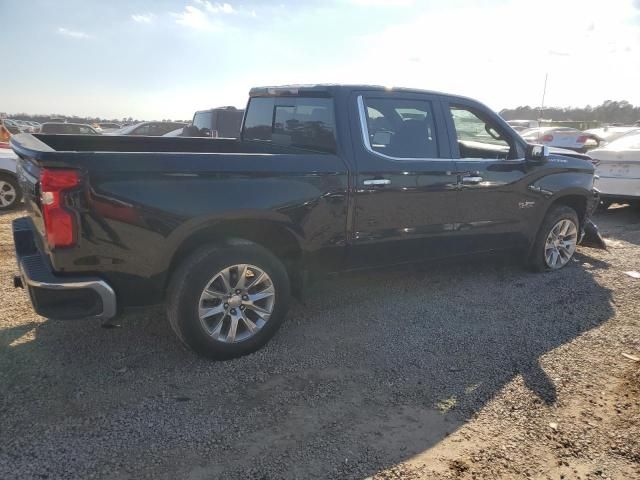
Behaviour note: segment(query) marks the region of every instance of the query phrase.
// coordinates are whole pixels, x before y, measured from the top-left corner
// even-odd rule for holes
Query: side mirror
[[[525,157],[526,160],[537,163],[542,163],[548,160],[549,156],[549,149],[547,145],[528,144]]]

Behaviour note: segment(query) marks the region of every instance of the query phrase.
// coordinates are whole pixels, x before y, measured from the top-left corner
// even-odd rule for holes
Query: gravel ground
[[[53,322],[33,314],[24,292],[11,287],[14,264],[9,221],[21,213],[0,216],[0,478],[227,479],[399,479],[640,478],[640,363],[624,355],[640,357],[640,281],[622,272],[640,269],[640,211],[620,206],[596,218],[611,245],[608,252],[581,248],[573,264],[552,274],[531,274],[510,259],[496,258],[479,262],[434,265],[398,270],[354,274],[317,283],[302,305],[295,303],[282,329],[264,350],[250,356],[221,364],[203,360],[183,349],[171,331],[161,308],[130,313],[121,319],[122,328],[105,329],[95,322]]]

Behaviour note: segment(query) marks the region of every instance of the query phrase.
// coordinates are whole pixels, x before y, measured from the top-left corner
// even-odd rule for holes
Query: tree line
[[[619,101],[607,100],[600,105],[596,106],[587,105],[586,107],[546,107],[541,111],[539,107],[522,106],[512,109],[504,109],[500,111],[500,115],[506,120],[514,120],[518,119],[527,120],[537,120],[541,118],[557,121],[567,120],[568,121],[596,121],[607,124],[615,123],[628,124],[633,124],[640,121],[640,106],[635,106],[625,100]]]

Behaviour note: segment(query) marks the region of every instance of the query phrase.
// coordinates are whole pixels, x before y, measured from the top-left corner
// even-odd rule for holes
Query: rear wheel
[[[267,250],[255,244],[247,243],[238,245],[220,247],[208,246],[196,252],[184,261],[173,276],[169,288],[168,316],[173,329],[185,345],[202,355],[217,359],[228,359],[248,354],[260,348],[273,336],[280,326],[288,308],[290,292],[289,280],[283,264]]]
[[[17,181],[14,177],[0,173],[0,211],[9,210],[17,207],[22,197],[20,189]]]
[[[577,213],[571,207],[560,205],[551,209],[547,214],[541,226],[534,244],[530,260],[530,266],[537,271],[548,271],[561,269],[569,263],[576,251],[579,234],[579,223]]]

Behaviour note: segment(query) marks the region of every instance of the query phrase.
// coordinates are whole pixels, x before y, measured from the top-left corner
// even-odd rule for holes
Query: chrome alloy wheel
[[[547,266],[552,269],[558,269],[566,265],[572,257],[576,249],[578,234],[578,230],[576,225],[572,220],[564,218],[558,221],[550,231],[545,242],[545,261]]]
[[[16,201],[17,195],[16,191],[12,184],[6,181],[0,180],[0,207],[8,207],[12,205]]]
[[[275,289],[272,281],[268,274],[256,266],[245,264],[240,264],[227,267],[215,275],[207,284],[200,297],[199,306],[199,317],[203,327],[216,340],[227,343],[239,342],[248,339],[257,333],[268,321],[273,312],[275,303]]]

